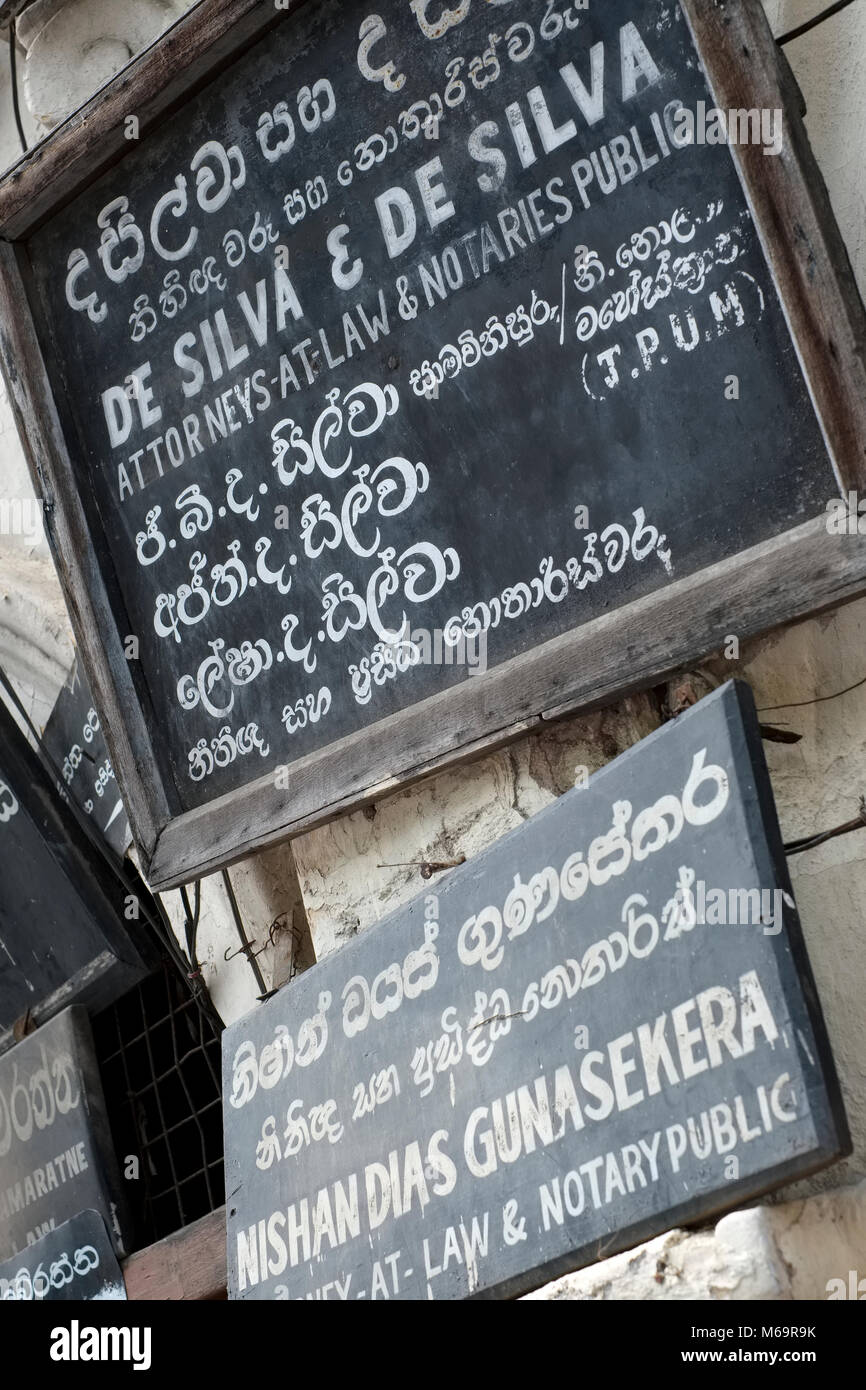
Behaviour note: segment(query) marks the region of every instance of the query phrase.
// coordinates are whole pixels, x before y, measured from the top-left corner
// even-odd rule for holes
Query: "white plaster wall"
[[[26,52],[22,76],[23,95],[40,135],[47,133],[78,107],[189,8],[191,0],[91,0],[38,0],[22,14],[17,27],[18,37]]]

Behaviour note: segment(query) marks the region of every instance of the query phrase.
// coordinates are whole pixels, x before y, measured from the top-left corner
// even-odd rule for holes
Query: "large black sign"
[[[450,1298],[514,1294],[685,1221],[709,1215],[830,1162],[848,1149],[847,1126],[793,901],[749,690],[731,683],[620,758],[328,961],[314,968],[224,1035],[224,1101],[230,1295],[235,1298]]]
[[[74,1001],[100,1008],[119,996],[146,973],[138,946],[127,930],[124,888],[59,797],[56,788],[6,708],[0,700],[0,1050],[12,1042],[11,1026],[29,1011],[38,1022]],[[140,934],[137,911],[128,925]]]
[[[89,1301],[126,1300],[126,1291],[116,1254],[107,1233],[103,1216],[89,1208],[79,1213],[42,1237],[14,1258],[0,1265],[0,1301]]]
[[[612,0],[588,7],[523,0],[385,3],[378,7],[326,0],[301,6],[185,104],[181,115],[144,138],[129,97],[124,157],[34,233],[28,243],[34,312],[70,457],[77,507],[93,537],[114,631],[97,615],[84,635],[85,649],[110,648],[110,662],[126,724],[115,764],[130,790],[140,785],[150,816],[125,799],[147,859],[166,824],[188,814],[190,827],[155,859],[153,882],[182,878],[455,748],[438,713],[355,756],[346,749],[320,775],[310,756],[462,683],[466,737],[490,732],[492,707],[523,717],[570,696],[576,663],[519,668],[539,689],[503,703],[466,690],[542,644],[816,517],[838,488],[770,271],[731,155],[683,11],[666,0]],[[741,137],[759,145],[769,188],[787,130],[781,107],[745,120]],[[94,600],[96,574],[77,575],[77,608]],[[152,757],[123,752],[127,739],[152,740]],[[73,564],[78,523],[70,515],[64,563]],[[220,798],[250,790],[241,812]]]
[[[0,1259],[11,1257],[82,1210],[90,1207],[102,1214],[117,1252],[125,1251],[125,1205],[86,1012],[77,1006],[65,1010],[0,1058]]]

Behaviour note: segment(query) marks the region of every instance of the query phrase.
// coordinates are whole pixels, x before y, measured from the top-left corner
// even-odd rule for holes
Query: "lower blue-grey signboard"
[[[64,1010],[0,1057],[0,1259],[9,1259],[84,1209],[94,1208],[102,1215],[117,1251],[124,1255],[128,1242],[126,1203],[106,1109],[88,1015],[81,1006],[73,1006]]]
[[[511,1297],[673,1226],[728,1209],[851,1151],[844,1110],[794,904],[751,694],[740,683],[729,683],[304,976],[223,1034],[229,1292],[233,1299]]]
[[[125,1285],[115,1251],[101,1214],[92,1208],[77,1214],[36,1241],[12,1259],[0,1265],[0,1301],[114,1301],[126,1299]]]

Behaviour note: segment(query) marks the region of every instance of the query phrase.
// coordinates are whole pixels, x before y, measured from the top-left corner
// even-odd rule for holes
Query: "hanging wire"
[[[810,19],[779,37],[776,41],[780,46],[788,43],[798,38],[823,22],[841,11],[851,4],[854,0],[836,0],[836,3],[829,6]]]
[[[794,840],[787,843],[783,846],[785,854],[789,856],[814,848],[834,838],[859,830],[866,828],[866,798],[861,797],[858,816],[830,830]]]
[[[260,998],[266,997],[274,991],[268,991],[261,971],[255,958],[255,953],[253,949],[256,943],[250,941],[247,935],[234,892],[230,877],[227,870],[222,869],[222,878],[238,934],[241,944],[238,954],[242,954],[246,956],[261,992]]]
[[[142,899],[141,889],[147,887],[142,880],[135,882],[129,877],[124,862],[110,847],[72,797],[65,803],[82,831],[130,896],[135,897],[142,915],[180,973],[190,980],[191,992],[198,1006],[220,1033],[226,1027],[212,1002],[197,964],[188,964],[179,947],[166,911],[158,896],[148,893],[146,901]],[[43,767],[53,782],[59,786],[62,782],[62,775],[4,669],[0,665],[0,685],[28,729]],[[199,919],[196,912],[193,927],[193,943]]]
[[[28,152],[28,145],[24,131],[20,113],[17,74],[16,33],[16,22],[13,17],[9,30],[10,80],[14,117],[23,153]]]
[[[866,685],[866,675],[849,686],[837,691],[805,700],[772,706],[758,708],[757,713],[772,712],[785,709],[802,708],[821,703],[834,700]]]
[[[185,937],[190,966],[189,979],[194,983],[194,989],[205,988],[203,975],[197,955],[197,934],[200,920],[201,906],[201,882],[197,879],[194,884],[195,908],[191,909],[186,886],[182,884],[179,891],[185,915]]]

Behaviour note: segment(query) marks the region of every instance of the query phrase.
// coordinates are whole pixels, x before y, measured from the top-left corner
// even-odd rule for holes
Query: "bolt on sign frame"
[[[266,65],[268,48],[289,42],[323,0],[307,0],[281,8],[251,0],[203,0],[40,145],[25,155],[0,181],[0,355],[37,490],[44,502],[47,528],[92,689],[106,727],[112,759],[147,877],[158,890],[215,870],[279,838],[298,833],[440,768],[475,756],[566,713],[596,706],[648,684],[722,646],[730,633],[744,638],[847,600],[866,589],[866,536],[829,534],[825,496],[813,477],[807,514],[730,553],[719,553],[649,592],[632,593],[615,607],[605,604],[571,626],[505,645],[486,672],[430,690],[401,709],[396,699],[383,715],[373,703],[357,724],[290,760],[288,779],[257,773],[250,760],[236,762],[236,779],[209,798],[183,799],[176,770],[167,769],[165,747],[171,740],[153,697],[160,693],[125,650],[124,639],[132,630],[99,506],[93,506],[80,446],[69,426],[71,403],[56,386],[63,370],[39,294],[46,233],[95,182],[115,170],[121,188],[124,160],[168,137],[184,149],[185,115],[199,97],[231,87],[231,67],[262,39],[261,62]],[[804,131],[802,99],[756,0],[681,0],[652,31],[661,34],[675,9],[675,24],[688,26],[712,100],[720,110],[784,111],[784,147],[779,157],[767,157],[761,144],[732,144],[733,182],[756,231],[755,242],[777,296],[788,356],[802,374],[820,434],[829,493],[844,498],[851,491],[866,492],[866,374],[863,361],[866,324],[847,256]],[[442,0],[413,0],[412,6],[391,4],[385,17],[398,28],[416,22],[415,41],[444,60],[466,14],[477,29],[504,26],[513,0],[496,0],[479,13],[480,0],[461,0],[449,10]],[[371,105],[388,101],[387,68],[373,69],[388,45],[373,46],[374,16],[344,6],[331,30],[340,25],[351,57],[363,50]],[[405,381],[411,361],[422,357],[404,298],[383,354],[369,354],[384,382],[411,345],[400,383],[412,409],[430,405],[434,392],[412,394]],[[427,211],[432,223],[447,214],[439,172],[429,164],[431,153],[448,145],[424,146],[417,140],[409,166],[381,178],[379,187],[413,174],[425,160]],[[537,99],[521,90],[521,98],[535,113],[536,129],[525,137],[553,150],[567,124],[556,127],[546,106],[539,117]],[[358,175],[352,188],[334,189],[341,215],[350,221],[362,196],[369,199],[368,218],[373,217],[372,194]],[[556,15],[564,44],[571,27],[575,46],[584,26],[609,22],[590,7],[586,14]],[[614,0],[620,20],[645,17],[661,0]],[[583,110],[591,100],[588,54],[577,46],[573,51],[579,67]],[[490,66],[510,62],[500,41],[490,36]],[[804,461],[790,458],[791,488],[803,483]],[[89,352],[86,316],[81,313],[80,354]],[[166,215],[165,226],[179,241],[184,229]],[[291,174],[272,175],[281,198]],[[546,504],[551,490],[535,479],[535,494]],[[175,167],[160,167],[165,187],[171,189]],[[277,457],[266,460],[259,476],[269,478]],[[510,429],[506,411],[497,413],[497,429]],[[611,53],[609,72],[620,72],[620,55]],[[247,113],[255,136],[256,94]],[[295,232],[281,223],[279,235],[291,243]],[[323,252],[319,275],[328,279],[329,259]],[[130,115],[135,117],[137,140],[128,141]],[[310,681],[292,691],[291,700],[315,684]],[[390,267],[393,282],[404,263],[398,259]],[[508,558],[509,545],[498,539],[496,548]],[[547,401],[545,426],[557,412]],[[519,378],[506,382],[508,402]],[[630,63],[642,61],[631,43]],[[391,234],[399,239],[399,225],[391,219]],[[712,491],[714,472],[709,467],[707,491]],[[173,697],[177,676],[165,684]],[[101,416],[97,392],[91,409]],[[809,430],[820,439],[810,412]],[[331,68],[336,85],[345,75]],[[285,63],[288,92],[292,64]],[[518,102],[518,118],[530,119]],[[159,655],[175,648],[169,639]],[[358,110],[353,131],[366,113]],[[670,457],[671,477],[679,460]],[[572,390],[581,390],[576,371]],[[65,252],[59,278],[66,274]]]

